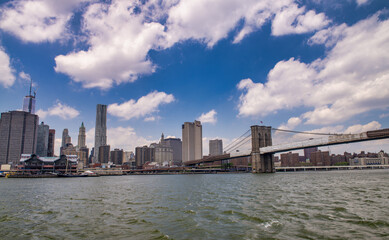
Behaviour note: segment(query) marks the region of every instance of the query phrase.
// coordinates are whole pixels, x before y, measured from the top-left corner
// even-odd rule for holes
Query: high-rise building
[[[311,153],[316,152],[318,151],[318,147],[311,147],[309,148],[305,148],[304,150],[304,154],[305,160],[307,159],[311,159]]]
[[[9,112],[1,113],[0,126],[0,164],[14,163],[18,163],[21,157],[21,154],[32,154],[36,153],[37,141],[37,135],[39,118],[37,115],[22,111],[11,111]]]
[[[41,124],[37,126],[39,127],[38,128],[37,143],[36,154],[41,157],[47,157],[48,148],[49,138],[49,126],[44,124],[44,122],[41,122]]]
[[[170,146],[173,150],[173,164],[176,165],[180,166],[182,163],[182,142],[180,138],[166,138],[164,141],[166,144]]]
[[[83,122],[82,123],[79,129],[78,142],[78,148],[81,148],[86,147],[86,132]]]
[[[69,135],[68,134],[68,130],[66,127],[63,131],[62,136],[62,142],[61,147],[65,147],[68,142],[67,143],[68,139]]]
[[[159,163],[161,166],[167,164],[172,164],[173,162],[173,148],[165,142],[164,135],[163,133],[161,136],[161,138],[159,144],[154,144],[154,146],[153,146],[155,149],[154,161]]]
[[[330,166],[331,163],[330,158],[329,151],[323,151],[323,152],[319,150],[320,151],[314,152],[313,151],[310,155],[310,162],[312,165],[313,166]]]
[[[48,145],[47,156],[50,157],[54,157],[55,138],[55,129],[49,129],[49,134]]]
[[[185,122],[182,126],[182,161],[184,162],[192,160],[202,159],[203,155],[202,148],[202,126],[200,121],[194,121],[193,123],[189,122]]]
[[[24,97],[23,104],[23,111],[26,112],[33,114],[35,114],[35,92],[33,96],[32,93],[32,81],[31,79],[29,95]]]
[[[297,153],[287,152],[289,153],[283,153],[280,155],[281,161],[281,167],[294,167],[299,166],[299,154]]]
[[[103,145],[105,146],[100,146],[99,148],[99,152],[98,156],[99,156],[98,162],[101,163],[108,163],[110,159],[110,145]]]
[[[116,165],[122,165],[123,163],[123,149],[114,149],[110,154],[111,162]]]
[[[136,147],[135,152],[135,162],[136,168],[141,169],[143,165],[147,162],[153,162],[154,160],[155,148],[152,148],[145,146],[141,147]]]
[[[101,146],[105,146],[107,143],[107,132],[106,121],[107,109],[107,105],[97,104],[96,111],[96,116],[95,137],[95,141],[94,162],[99,162],[100,145]]]
[[[214,139],[209,141],[209,155],[212,156],[222,155],[223,153],[223,144],[221,139]]]

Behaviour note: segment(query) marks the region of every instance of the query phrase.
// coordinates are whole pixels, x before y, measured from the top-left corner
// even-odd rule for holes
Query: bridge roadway
[[[319,147],[342,144],[374,140],[389,138],[389,128],[384,129],[371,131],[355,134],[347,134],[331,135],[323,138],[313,139],[291,143],[262,147],[259,150],[260,154],[270,154],[290,151],[313,147]],[[252,153],[246,152],[231,153],[231,157],[249,156]]]

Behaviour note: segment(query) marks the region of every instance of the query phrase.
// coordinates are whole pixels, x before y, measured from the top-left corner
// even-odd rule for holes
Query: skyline
[[[359,132],[389,127],[389,37],[388,2],[359,0],[340,3],[333,1],[285,1],[274,3],[270,1],[247,1],[243,4],[239,1],[216,1],[207,4],[203,1],[168,1],[161,6],[158,1],[102,3],[98,1],[74,0],[54,4],[50,1],[14,1],[1,4],[0,21],[1,38],[0,63],[0,112],[21,109],[23,97],[28,94],[29,80],[33,80],[37,95],[35,108],[41,120],[57,131],[55,149],[59,149],[62,129],[67,128],[75,141],[82,121],[86,128],[87,146],[91,149],[94,145],[96,104],[107,104],[107,142],[111,147],[134,151],[135,147],[157,142],[162,131],[167,136],[181,137],[181,124],[201,120],[203,127],[203,139],[204,155],[208,154],[208,140],[218,138],[223,140],[225,146],[248,129],[250,125],[264,124],[293,130],[323,132]],[[388,140],[331,147],[332,152],[350,149],[376,150],[387,150]],[[286,135],[274,133],[274,143],[286,141]]]

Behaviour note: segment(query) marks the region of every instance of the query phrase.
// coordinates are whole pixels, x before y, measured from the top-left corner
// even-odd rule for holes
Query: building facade
[[[223,153],[223,144],[221,139],[214,139],[209,141],[209,155],[212,156],[222,155]]]
[[[203,155],[202,148],[202,126],[200,121],[194,121],[193,123],[191,122],[185,122],[182,126],[182,161],[184,162],[193,160],[202,159]]]
[[[49,129],[49,135],[48,144],[47,157],[54,157],[55,138],[55,129]]]
[[[82,123],[79,129],[78,142],[78,146],[79,148],[83,148],[86,147],[86,132],[83,122]]]
[[[96,116],[95,137],[95,141],[94,162],[99,162],[100,146],[106,146],[107,142],[107,130],[106,123],[107,109],[107,105],[97,104],[96,109]]]
[[[329,156],[329,151],[322,151],[318,150],[320,151],[312,152],[310,155],[310,162],[312,166],[329,166],[331,165],[330,154]]]
[[[173,164],[179,166],[183,165],[182,164],[182,142],[180,138],[167,138],[163,141],[172,148],[173,152]]]
[[[38,156],[47,157],[48,146],[49,136],[49,126],[44,124],[42,121],[40,125],[38,125],[37,146],[36,153]]]
[[[122,165],[123,163],[123,158],[124,152],[123,154],[123,149],[113,149],[115,150],[111,151],[110,156],[110,160],[113,164],[118,165]]]
[[[300,154],[296,153],[289,152],[287,153],[280,154],[281,163],[281,167],[294,167],[299,166],[299,155]]]
[[[311,153],[316,152],[318,151],[318,147],[312,147],[310,148],[305,148],[304,151],[304,156],[305,160],[310,159],[311,159]]]
[[[141,147],[136,147],[135,152],[135,162],[136,168],[141,169],[143,165],[147,162],[153,162],[154,160],[155,148],[152,148],[145,146]]]
[[[101,146],[99,147],[99,151],[98,158],[99,156],[98,162],[101,163],[108,163],[110,159],[110,145],[103,145],[105,146]]]
[[[154,144],[153,146],[155,149],[154,161],[158,163],[160,166],[167,165],[172,165],[173,163],[173,148],[165,142],[164,136],[162,133],[161,138],[159,144]]]
[[[1,114],[0,125],[0,164],[18,163],[22,154],[35,154],[37,145],[37,137],[39,117],[37,115],[22,111],[9,111]]]

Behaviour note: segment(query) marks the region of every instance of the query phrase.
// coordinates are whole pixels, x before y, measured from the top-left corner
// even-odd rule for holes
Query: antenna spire
[[[31,79],[29,92],[29,96],[33,96],[31,95],[32,87],[32,77]]]

